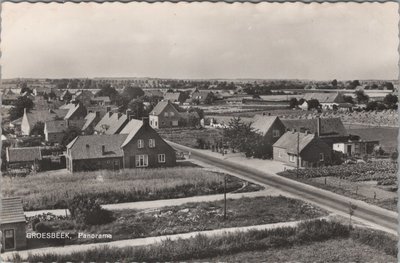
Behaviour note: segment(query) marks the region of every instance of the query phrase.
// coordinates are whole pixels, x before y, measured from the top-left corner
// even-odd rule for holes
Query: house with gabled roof
[[[68,127],[68,123],[64,120],[51,120],[53,121],[49,121],[45,122],[44,129],[45,141],[53,143],[57,143],[61,144],[65,134],[64,133],[65,131]]]
[[[71,143],[67,145],[66,160],[66,167],[71,172],[87,170],[111,169],[115,170],[125,168],[166,167],[176,165],[176,158],[174,149],[162,139],[154,129],[149,126],[148,121],[139,122],[133,121],[129,133],[118,134],[86,135],[76,137]]]
[[[155,129],[173,127],[178,127],[179,125],[179,120],[181,119],[181,115],[180,114],[173,104],[168,100],[163,100],[158,103],[150,113],[149,116],[150,126]]]
[[[17,197],[10,197],[6,198],[1,198],[0,213],[0,230],[2,234],[0,242],[1,242],[1,252],[4,252],[24,249],[27,247],[26,232],[26,220],[24,214],[21,198]]]
[[[32,110],[28,113],[25,108],[24,110],[24,114],[22,118],[21,125],[21,131],[22,135],[30,135],[30,133],[35,124],[39,122],[44,122],[59,119],[64,119],[66,115],[68,112],[68,110],[61,109],[57,110]]]
[[[255,115],[251,124],[251,126],[254,130],[256,132],[263,136],[266,142],[272,144],[276,142],[285,132],[286,128],[280,119],[276,116],[267,115],[263,114],[264,115]]]
[[[174,103],[183,103],[184,101],[184,97],[181,92],[166,92],[164,95],[164,100],[169,100]]]
[[[97,111],[95,112],[90,112],[86,115],[84,124],[83,125],[81,131],[82,129],[83,134],[90,135],[94,133],[94,128],[101,119],[100,114],[101,113]]]
[[[306,93],[303,98],[305,101],[303,105],[302,106],[303,108],[308,107],[307,101],[311,100],[312,99],[318,100],[318,101],[321,105],[323,109],[334,109],[334,107],[337,107],[345,103],[345,101],[342,93],[338,92],[329,92],[325,93],[321,92],[313,92],[311,93]]]
[[[273,159],[285,163],[286,165],[296,167],[298,162],[299,167],[316,167],[325,165],[331,163],[332,155],[332,148],[322,140],[315,135],[307,132],[302,132],[288,131],[280,137],[273,145]]]

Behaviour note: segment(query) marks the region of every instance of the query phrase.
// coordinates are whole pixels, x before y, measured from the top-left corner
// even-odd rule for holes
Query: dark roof
[[[86,135],[77,137],[70,143],[67,146],[73,159],[93,159],[115,157],[123,157],[123,151],[121,145],[124,141],[127,136],[126,134],[115,134],[111,135]],[[105,150],[103,155],[102,149],[103,145]]]
[[[163,92],[162,92],[159,90],[144,90],[146,96],[151,96],[162,97],[164,96]]]
[[[346,136],[347,132],[340,118],[320,118],[321,124],[320,130],[321,128],[320,136]],[[302,129],[308,130],[311,133],[317,133],[318,121],[318,117],[313,119],[297,119],[293,120],[285,119],[281,119],[282,122],[287,129],[292,130],[300,131]]]
[[[7,148],[6,157],[7,157],[7,161],[11,163],[16,162],[27,162],[31,161],[40,160],[42,159],[41,152],[39,147],[23,147],[21,148]]]
[[[306,100],[316,99],[317,100],[321,103],[329,103],[340,102],[344,102],[342,97],[341,93],[306,93],[303,98]]]
[[[66,121],[64,120],[55,120],[53,121],[49,121],[45,122],[46,129],[45,130],[49,133],[60,133],[67,129]]]
[[[2,224],[23,222],[27,221],[25,219],[21,198],[17,197],[12,197],[8,198],[2,198],[1,200],[1,204],[0,209],[1,207],[0,220],[0,224]]]
[[[308,134],[300,132],[295,132],[289,131],[285,133],[284,133],[273,146],[274,147],[283,148],[284,150],[285,148],[288,153],[297,154],[298,149],[297,151],[298,139],[299,141],[299,150],[300,154],[301,152],[305,147],[310,144],[315,137],[315,135],[313,134]]]
[[[252,128],[263,135],[265,135],[269,130],[272,126],[274,122],[278,119],[280,119],[276,116],[260,115],[256,115],[254,118],[254,122],[251,125]]]

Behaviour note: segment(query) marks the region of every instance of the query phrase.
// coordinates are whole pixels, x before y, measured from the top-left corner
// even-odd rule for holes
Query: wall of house
[[[0,227],[1,232],[4,233],[4,230],[10,229],[14,229],[15,241],[16,249],[14,250],[18,250],[25,249],[27,245],[26,234],[26,223],[24,222],[19,222],[17,223],[1,224]],[[4,235],[2,235],[2,241],[1,239],[2,247],[1,251],[3,252],[4,250]]]
[[[149,123],[152,128],[157,129],[159,128],[159,125],[158,116],[154,115],[149,115]]]
[[[159,114],[158,117],[158,128],[165,128],[172,127],[176,127],[179,125],[179,121],[181,117],[179,113],[175,109],[172,105],[167,105],[169,106],[165,107],[164,111]],[[165,113],[168,113],[168,116],[165,116]],[[171,113],[173,113],[173,116],[171,116]]]
[[[275,121],[271,127],[267,132],[264,137],[265,142],[271,144],[271,145],[273,144],[285,133],[286,129],[282,122],[278,120],[276,121]],[[278,137],[274,137],[273,134],[273,130],[279,130],[279,135]]]
[[[306,167],[312,167],[324,165],[331,163],[332,155],[332,151],[330,147],[325,143],[321,140],[315,139],[304,148],[301,153],[301,156],[304,162],[306,162]],[[322,162],[320,159],[321,153],[322,153],[324,157]]]
[[[139,130],[135,137],[132,139],[130,143],[123,148],[124,152],[124,164],[125,168],[136,168],[135,157],[137,155],[148,155],[148,167],[165,167],[172,166],[176,165],[176,158],[175,151],[149,126],[145,127]],[[165,154],[165,163],[158,162],[158,154]],[[150,149],[149,145],[149,139],[155,139],[155,147]],[[140,139],[144,140],[144,148],[138,148],[138,140]]]
[[[59,143],[60,145],[64,137],[64,133],[63,132],[55,133],[51,133],[45,132],[45,140],[48,142],[55,143]]]
[[[69,158],[66,158],[67,165],[67,169],[71,172],[85,171],[104,170],[118,170],[123,168],[123,158],[121,157],[111,157],[107,158],[89,159],[76,160],[72,160],[72,165],[71,167],[71,162]],[[69,165],[68,163],[69,160]]]
[[[297,166],[297,158],[298,157],[294,156],[294,159],[290,159],[290,154],[287,153],[286,149],[284,149],[277,147],[273,147],[273,160],[279,161],[284,163],[290,166]],[[300,168],[301,167],[303,162],[301,157],[299,157]]]
[[[29,135],[30,133],[31,128],[28,121],[26,114],[25,113],[22,119],[21,126],[21,131],[22,135]]]

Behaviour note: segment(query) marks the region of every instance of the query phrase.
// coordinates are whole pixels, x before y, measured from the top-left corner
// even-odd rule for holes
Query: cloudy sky
[[[152,77],[175,78],[255,78],[276,79],[280,78],[321,79],[396,79],[398,75],[398,7],[396,3],[342,4],[257,4],[165,3],[150,4],[142,3],[122,4],[118,3],[94,4],[21,4],[3,3],[2,13],[1,52],[2,78],[21,77],[47,77],[51,78],[74,77]]]

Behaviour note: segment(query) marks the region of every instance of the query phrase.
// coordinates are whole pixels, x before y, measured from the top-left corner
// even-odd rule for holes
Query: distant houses
[[[26,230],[26,220],[24,214],[21,198],[17,197],[10,197],[8,198],[1,198],[0,213],[1,248],[1,252],[4,252],[24,249],[27,247]]]
[[[175,150],[163,140],[154,129],[150,127],[147,120],[142,122],[136,120],[130,122],[129,126],[130,131],[126,130],[121,134],[85,135],[76,137],[67,147],[66,157],[67,169],[72,172],[88,170],[111,169],[116,170],[124,168],[168,167],[176,164]]]
[[[328,93],[315,92],[311,93],[306,93],[303,98],[305,100],[303,104],[299,107],[305,110],[309,109],[308,108],[308,101],[313,99],[314,100],[318,100],[322,107],[322,109],[329,110],[334,110],[332,109],[343,107],[348,108],[348,104],[344,99],[343,94],[339,92],[335,93],[330,92]]]
[[[179,121],[181,117],[180,114],[173,104],[168,100],[163,100],[158,103],[150,113],[149,116],[150,125],[151,127],[156,129],[174,127],[178,127],[179,125]]]

